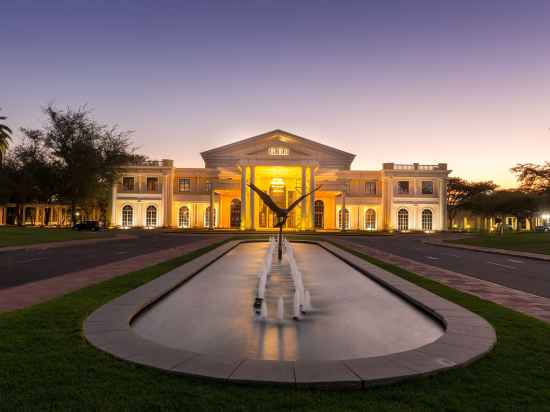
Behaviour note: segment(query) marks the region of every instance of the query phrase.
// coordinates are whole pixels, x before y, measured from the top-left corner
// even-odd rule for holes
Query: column
[[[395,221],[396,217],[394,214],[393,193],[394,195],[393,178],[389,177],[386,183],[387,187],[387,205],[388,205],[386,213],[387,219],[387,230],[393,230],[397,228],[397,224]]]
[[[301,229],[304,230],[307,228],[306,221],[306,210],[307,200],[303,199],[301,203]],[[306,181],[306,167],[302,165],[301,169],[302,173],[301,189],[302,195],[306,194],[307,192]]]
[[[165,198],[165,211],[162,222],[163,226],[173,227],[175,223],[173,217],[173,205],[174,183],[174,174],[172,169],[168,175],[166,179],[166,186],[161,188],[161,192],[166,193]]]
[[[441,226],[440,231],[444,231],[448,230],[447,203],[447,179],[445,178],[441,180],[440,190],[439,197],[440,195],[441,212],[440,210],[441,220]]]
[[[246,227],[246,172],[246,166],[242,165],[241,168],[241,229],[245,229]]]
[[[249,197],[250,207],[249,205],[250,215],[250,221],[249,226],[251,230],[255,230],[254,212],[255,203],[254,198],[255,194],[254,190],[250,189]],[[250,166],[250,182],[251,184],[255,184],[255,166],[251,165],[253,166]]]
[[[212,181],[211,180],[208,184],[209,190],[209,208],[210,206],[209,213],[209,227],[208,227],[211,231],[214,227],[214,220],[213,222],[214,214],[214,190]]]
[[[311,230],[315,230],[315,197],[315,192],[310,195],[310,226]],[[310,189],[312,192],[315,188],[315,171],[314,166],[310,167]]]
[[[163,186],[161,186],[162,214],[161,218],[158,223],[165,227],[170,226],[169,215],[169,209],[171,206],[171,202],[169,202],[168,198],[170,187],[169,183],[170,179],[169,174],[168,176],[164,175],[161,180],[159,178],[159,184]],[[159,210],[159,215],[161,214],[161,210]]]
[[[348,219],[345,217],[347,217],[347,213],[345,213],[346,206],[345,199],[346,201],[346,197],[345,188],[343,192],[342,190],[342,205],[340,215],[341,213],[341,231],[345,231],[347,228],[347,223]]]

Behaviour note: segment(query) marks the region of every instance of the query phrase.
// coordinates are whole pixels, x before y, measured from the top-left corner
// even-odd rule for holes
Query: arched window
[[[152,205],[147,207],[146,212],[146,227],[156,227],[157,225],[157,208]]]
[[[371,231],[377,230],[376,229],[376,214],[374,210],[372,209],[368,209],[365,214],[365,229]]]
[[[349,218],[350,218],[349,214],[349,210],[347,208],[343,209],[340,209],[338,213],[338,226],[340,229],[344,229],[344,230],[349,228]]]
[[[400,209],[398,212],[398,230],[401,231],[407,231],[409,227],[408,223],[409,217],[408,211],[405,209]]]
[[[431,231],[432,229],[432,211],[428,209],[424,209],[422,212],[422,230],[427,231]]]
[[[324,202],[321,200],[316,200],[314,203],[314,224],[315,228],[323,228],[324,226]]]
[[[210,206],[209,206],[205,209],[204,222],[204,227],[210,228]],[[212,227],[216,227],[216,211],[215,207],[212,211],[212,217],[213,219],[212,223]]]
[[[189,218],[189,208],[186,206],[184,206],[179,209],[178,224],[179,228],[188,228],[190,219]]]
[[[127,205],[123,207],[122,212],[122,226],[125,227],[131,227],[133,224],[133,209],[131,206]]]
[[[239,228],[241,224],[241,201],[238,199],[234,199],[231,201],[230,208],[230,227],[233,228]]]

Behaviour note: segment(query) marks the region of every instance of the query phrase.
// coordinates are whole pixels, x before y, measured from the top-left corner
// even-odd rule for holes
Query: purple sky
[[[39,109],[50,102],[62,107],[88,104],[99,121],[134,130],[134,139],[141,152],[153,158],[173,158],[179,167],[202,167],[201,151],[278,128],[357,154],[354,169],[379,169],[382,162],[449,163],[455,174],[470,179],[492,179],[504,186],[516,185],[508,169],[518,162],[542,162],[549,159],[550,121],[550,0],[539,1],[310,1],[202,2],[182,1],[14,1],[1,4],[0,104],[11,128],[41,126],[44,118]]]

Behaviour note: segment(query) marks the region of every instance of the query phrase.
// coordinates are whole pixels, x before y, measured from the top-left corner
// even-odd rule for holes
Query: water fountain
[[[103,307],[85,322],[85,332],[89,341],[104,350],[109,342],[107,351],[122,359],[159,368],[178,364],[177,373],[249,381],[298,383],[333,382],[337,385],[357,383],[360,387],[409,376],[416,372],[409,367],[395,368],[405,359],[419,359],[422,374],[427,373],[424,365],[430,364],[430,373],[474,360],[491,348],[495,341],[490,325],[469,312],[366,262],[354,260],[353,266],[347,262],[354,256],[327,243],[310,240],[298,243],[284,242],[285,256],[280,263],[275,257],[279,245],[271,238],[269,242],[239,241],[222,246],[215,254],[206,254],[145,285],[121,298]],[[384,374],[381,382],[371,372],[379,370],[381,364],[392,366],[389,375]],[[472,330],[476,333],[469,342],[466,335],[446,330],[446,326],[459,330]],[[119,325],[128,325],[122,332],[112,331],[111,318]],[[249,310],[256,297],[261,298],[258,313]],[[144,296],[159,296],[152,305]],[[102,323],[105,332],[98,332],[97,323]],[[272,267],[268,266],[270,253],[273,258]],[[203,269],[196,272],[199,262]]]
[[[288,274],[292,280],[294,292],[293,299],[293,319],[298,320],[309,310],[311,310],[311,298],[308,291],[307,295],[304,287],[302,274],[298,267],[294,254],[294,250],[290,243],[286,238],[282,238],[280,248],[284,253],[287,258],[290,270]],[[270,237],[267,251],[263,258],[261,268],[258,274],[258,284],[256,296],[254,303],[254,310],[258,319],[266,321],[268,317],[267,305],[265,299],[265,292],[267,287],[268,277],[272,269],[272,261],[275,248],[279,242],[276,238]],[[277,319],[281,322],[284,318],[284,302],[282,297],[279,297],[277,305]]]

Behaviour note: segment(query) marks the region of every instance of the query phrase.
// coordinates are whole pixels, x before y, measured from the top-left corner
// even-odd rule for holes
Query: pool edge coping
[[[411,350],[375,357],[325,361],[274,361],[224,357],[174,349],[148,340],[137,334],[131,326],[132,321],[143,311],[186,282],[240,244],[259,240],[243,239],[227,242],[210,251],[103,305],[85,319],[82,334],[91,345],[119,359],[162,370],[171,373],[238,383],[273,384],[332,389],[358,389],[387,384],[422,376],[431,375],[445,370],[466,366],[489,353],[497,342],[495,330],[486,320],[470,311],[371,263],[329,242],[317,240],[305,240],[305,243],[316,244],[379,284],[431,316],[442,324],[445,332],[435,341]]]

